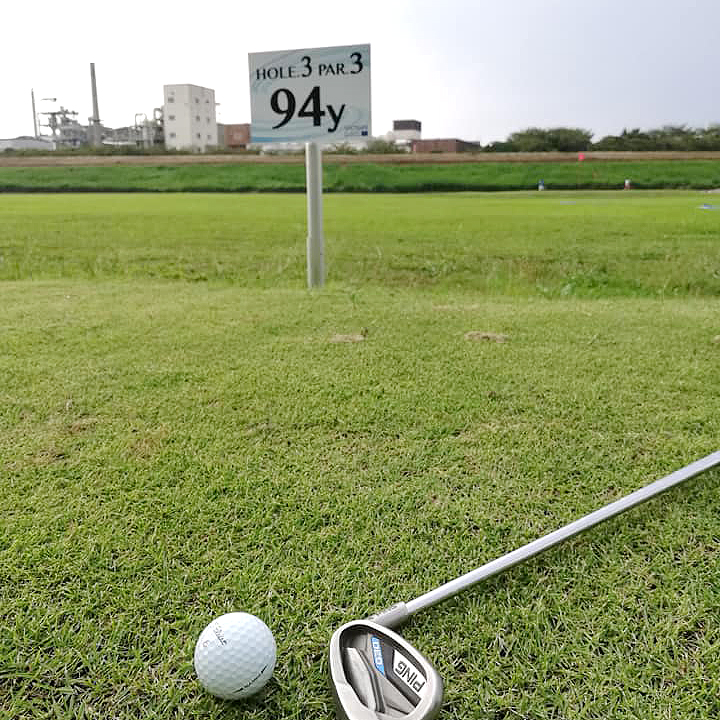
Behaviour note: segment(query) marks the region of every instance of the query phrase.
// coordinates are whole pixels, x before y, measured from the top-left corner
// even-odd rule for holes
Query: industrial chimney
[[[90,62],[91,89],[92,93],[93,115],[89,120],[89,129],[88,138],[89,142],[92,147],[99,147],[101,144],[101,128],[99,115],[95,69],[95,64]]]

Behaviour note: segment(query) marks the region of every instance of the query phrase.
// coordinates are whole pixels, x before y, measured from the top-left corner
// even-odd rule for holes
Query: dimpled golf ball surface
[[[259,691],[272,676],[276,659],[276,645],[272,633],[263,621],[249,613],[237,612],[224,615],[212,621],[201,633],[196,644],[194,655],[194,667],[199,680],[208,692],[220,698],[230,700],[245,698]]]

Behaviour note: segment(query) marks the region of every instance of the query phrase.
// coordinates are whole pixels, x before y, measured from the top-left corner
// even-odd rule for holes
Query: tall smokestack
[[[90,119],[90,144],[93,146],[98,146],[101,144],[100,129],[100,122],[98,105],[97,90],[95,71],[95,63],[90,63],[91,86],[93,109],[93,115]]]

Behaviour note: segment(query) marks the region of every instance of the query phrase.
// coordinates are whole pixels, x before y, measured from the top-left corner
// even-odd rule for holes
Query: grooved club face
[[[336,702],[338,717],[342,720],[384,720],[399,718],[407,720],[429,720],[437,715],[442,699],[442,680],[427,659],[401,637],[389,629],[367,620],[349,622],[337,630],[332,636],[329,653],[329,665],[332,689]]]

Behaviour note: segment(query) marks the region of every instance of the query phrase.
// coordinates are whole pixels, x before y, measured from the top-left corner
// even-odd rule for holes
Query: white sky
[[[92,110],[88,63],[96,62],[100,117],[110,127],[133,125],[136,112],[150,115],[162,102],[163,84],[191,83],[215,89],[219,123],[250,122],[247,52],[371,43],[373,134],[382,135],[392,128],[392,119],[419,119],[423,125],[423,138],[454,137],[488,143],[530,126],[574,126],[594,131],[595,139],[633,127],[648,129],[671,123],[701,127],[720,122],[720,0],[482,0],[329,2],[241,2],[103,2],[92,0],[18,2],[8,0],[0,12],[0,138],[33,134],[30,89],[34,88],[39,112],[62,105],[77,112],[84,125]],[[57,105],[40,99],[57,97]]]

